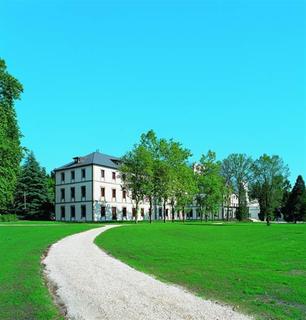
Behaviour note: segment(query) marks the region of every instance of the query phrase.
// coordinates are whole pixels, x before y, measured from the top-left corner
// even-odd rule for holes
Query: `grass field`
[[[144,224],[117,228],[105,232],[96,239],[96,243],[114,256],[137,269],[154,275],[164,281],[170,282],[184,286],[201,296],[231,304],[243,312],[256,315],[260,319],[306,319],[306,225],[293,225],[281,224],[268,227],[263,224],[229,224],[221,225],[190,223],[169,223],[165,224],[157,223],[152,225]]]
[[[100,226],[96,224],[70,224],[40,221],[34,222],[24,222],[1,223],[0,230],[0,320],[16,320],[23,319],[32,320],[62,319],[50,296],[42,276],[42,268],[40,262],[42,255],[49,245],[66,236]]]

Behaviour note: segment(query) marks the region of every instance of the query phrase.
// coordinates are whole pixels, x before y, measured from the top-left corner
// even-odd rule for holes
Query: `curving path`
[[[160,320],[169,319],[178,320],[182,319],[187,320],[195,319],[220,320],[232,319],[241,320],[251,319],[250,317],[237,313],[227,306],[223,306],[214,302],[199,298],[179,287],[163,283],[146,274],[142,273],[111,257],[92,243],[100,233],[116,226],[113,225],[94,229],[67,237],[53,245],[44,261],[47,279],[56,287],[56,294],[58,298],[65,307],[68,319],[82,319],[91,320],[95,319],[112,320]]]

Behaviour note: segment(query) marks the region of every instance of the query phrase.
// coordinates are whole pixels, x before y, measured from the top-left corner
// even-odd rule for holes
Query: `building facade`
[[[119,158],[103,154],[98,152],[95,152],[83,157],[75,157],[73,161],[55,170],[56,189],[55,193],[56,197],[55,202],[55,214],[56,220],[75,221],[100,221],[123,220],[134,220],[136,215],[135,205],[128,191],[122,189],[121,179],[118,168],[120,162]],[[149,203],[142,202],[138,214],[138,220],[149,219]],[[162,219],[163,215],[162,207],[159,205],[152,215],[152,219]],[[169,220],[169,206],[166,209]]]
[[[119,170],[120,158],[110,156],[99,152],[95,152],[86,156],[73,158],[73,161],[55,170],[55,218],[59,221],[102,221],[125,220],[135,220],[136,214],[135,204],[128,190],[122,190],[122,183]],[[230,218],[234,218],[238,200],[236,196],[232,194],[231,201],[231,207],[221,210],[216,219],[226,217],[228,210]],[[149,202],[143,201],[140,205],[138,216],[138,220],[149,220]],[[163,208],[160,204],[155,204],[153,209],[152,220],[161,220],[164,216]],[[200,218],[196,205],[192,205],[186,212],[187,219],[195,219]],[[171,207],[167,205],[165,215],[167,220],[171,219]],[[182,219],[182,213],[175,213],[175,219]]]

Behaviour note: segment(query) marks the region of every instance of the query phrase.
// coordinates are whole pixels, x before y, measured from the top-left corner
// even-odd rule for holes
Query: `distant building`
[[[100,153],[101,152],[94,152],[86,156],[73,158],[73,161],[54,170],[55,174],[56,187],[55,194],[55,214],[56,220],[73,221],[101,221],[124,220],[134,220],[136,216],[135,204],[131,197],[130,191],[122,189],[122,182],[118,168],[120,163],[120,158]],[[149,220],[149,202],[143,201],[140,205],[138,216],[138,220]],[[162,206],[157,203],[153,207],[152,220],[162,220],[164,215]],[[186,215],[188,219],[195,219],[199,218],[199,213],[195,205],[188,208]],[[235,217],[235,209],[238,205],[238,200],[236,196],[232,194],[231,199],[231,208],[228,208],[231,218]],[[171,219],[171,208],[167,205],[165,214],[167,221]],[[181,213],[175,213],[175,219],[183,218]],[[221,208],[220,213],[217,218],[222,218]]]

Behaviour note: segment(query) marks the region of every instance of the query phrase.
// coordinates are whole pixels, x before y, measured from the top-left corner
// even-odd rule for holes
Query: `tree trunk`
[[[136,208],[135,212],[136,210],[135,215],[135,222],[137,225],[138,219],[138,209],[139,205],[137,201],[136,203],[136,207],[135,210]]]
[[[185,223],[185,208],[184,206],[182,211],[183,219],[183,223]]]
[[[152,221],[152,206],[153,208],[152,203],[153,201],[151,196],[150,199],[149,201],[150,201],[149,216],[149,222],[151,225]]]
[[[172,204],[172,223],[174,223],[175,213],[174,204]]]
[[[163,207],[163,213],[164,219],[164,223],[166,223],[166,200],[164,200]]]

